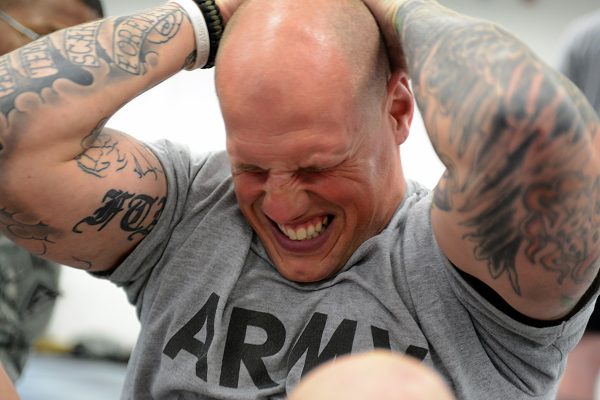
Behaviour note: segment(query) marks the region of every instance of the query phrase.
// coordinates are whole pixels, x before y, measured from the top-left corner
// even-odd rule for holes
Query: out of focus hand
[[[233,14],[238,7],[242,4],[244,0],[216,0],[216,3],[219,9],[225,23],[226,23]]]
[[[384,36],[385,41],[388,48],[388,54],[395,67],[400,68],[405,68],[405,62],[401,47],[401,43],[397,28],[397,14],[401,6],[412,0],[363,0],[375,18]]]

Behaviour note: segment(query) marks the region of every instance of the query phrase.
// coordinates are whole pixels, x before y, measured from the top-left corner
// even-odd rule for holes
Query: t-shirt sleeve
[[[474,327],[488,355],[498,371],[510,381],[525,392],[530,394],[543,393],[545,388],[554,383],[562,371],[567,355],[580,340],[592,311],[597,294],[587,296],[578,311],[565,320],[552,326],[538,327],[518,321],[488,301],[466,281],[450,262],[446,260],[445,265],[446,274],[455,295],[468,311]]]
[[[161,162],[167,181],[167,192],[166,201],[158,222],[154,228],[137,246],[116,269],[108,273],[93,273],[94,276],[106,279],[125,289],[129,302],[138,306],[146,284],[151,274],[156,272],[155,267],[160,264],[161,258],[165,257],[173,232],[181,221],[189,202],[202,205],[201,199],[209,197],[221,183],[229,177],[229,165],[225,153],[221,152],[198,155],[192,155],[187,147],[164,140],[148,145]],[[201,207],[195,206],[196,215],[201,221],[203,211]]]
[[[476,361],[471,358],[461,361],[480,363],[482,368],[492,368],[508,383],[529,396],[539,396],[545,394],[555,386],[563,370],[567,355],[581,338],[597,297],[597,291],[586,296],[579,308],[569,318],[550,326],[536,326],[519,321],[503,311],[472,287],[444,255],[433,235],[431,224],[431,194],[415,205],[407,222],[407,229],[413,236],[414,247],[408,268],[409,277],[418,317],[425,330],[429,327],[434,336],[435,325],[447,325],[447,331],[437,336],[446,336],[439,341],[446,346],[467,340],[469,344],[462,352],[476,353]],[[440,323],[440,319],[444,320],[451,319],[450,323]],[[419,265],[418,269],[409,265]]]

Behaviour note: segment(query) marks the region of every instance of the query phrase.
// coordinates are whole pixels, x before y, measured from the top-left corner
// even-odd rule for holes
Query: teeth
[[[279,229],[291,240],[299,241],[313,239],[319,236],[327,225],[329,221],[327,215],[320,220],[315,223],[304,225],[296,229],[278,224]]]

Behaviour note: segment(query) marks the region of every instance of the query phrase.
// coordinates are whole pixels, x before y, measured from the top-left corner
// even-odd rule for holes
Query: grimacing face
[[[355,96],[339,96],[351,89],[342,82],[334,82],[326,88],[317,83],[300,91],[294,96],[279,96],[276,91],[266,91],[258,98],[244,100],[230,107],[223,101],[222,108],[227,130],[227,146],[230,158],[236,194],[241,210],[258,235],[279,272],[289,280],[300,282],[314,282],[334,276],[363,242],[380,232],[388,223],[403,195],[404,183],[400,170],[397,136],[395,130],[397,122],[389,112],[389,101],[382,99],[372,102],[372,108],[367,110],[357,102]]]

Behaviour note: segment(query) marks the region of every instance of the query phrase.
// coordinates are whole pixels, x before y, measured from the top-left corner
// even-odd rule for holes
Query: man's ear
[[[396,70],[392,75],[388,82],[387,93],[387,99],[386,108],[389,115],[391,125],[398,145],[403,144],[407,138],[412,121],[414,110],[414,98],[410,87],[407,73],[401,70]]]

